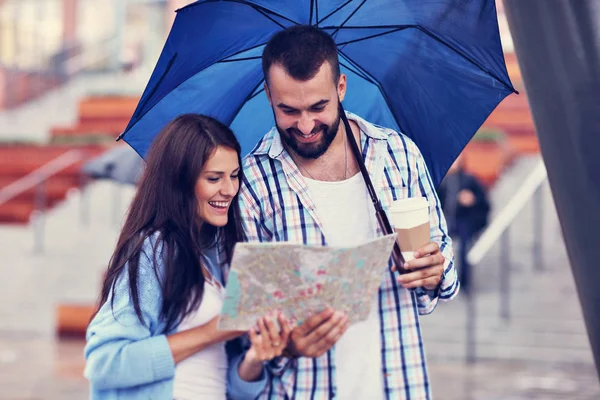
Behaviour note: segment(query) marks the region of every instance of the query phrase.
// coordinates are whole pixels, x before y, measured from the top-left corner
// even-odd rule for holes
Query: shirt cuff
[[[414,290],[417,297],[421,297],[426,296],[428,299],[430,301],[437,297],[439,293],[439,289],[438,288],[434,289],[427,289],[424,287],[419,287]]]
[[[246,353],[242,353],[232,360],[229,370],[228,389],[228,393],[231,399],[246,399],[258,397],[265,387],[267,383],[267,375],[264,366],[261,372],[261,374],[257,380],[249,382],[241,378],[239,374],[239,367]]]
[[[292,357],[280,356],[271,360],[268,364],[269,370],[273,375],[278,376],[282,376],[285,371],[290,365],[294,365],[297,359]]]
[[[435,308],[438,302],[439,296],[439,287],[435,289],[431,290],[427,289],[423,287],[419,287],[412,290],[416,297],[419,315],[426,315],[431,313]]]
[[[172,378],[175,372],[175,364],[171,350],[165,335],[160,335],[148,339],[143,343],[151,357],[151,363],[153,370],[155,380],[162,380]]]

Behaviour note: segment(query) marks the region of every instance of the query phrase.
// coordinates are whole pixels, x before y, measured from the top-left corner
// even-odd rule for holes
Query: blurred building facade
[[[82,70],[115,70],[127,65],[144,63],[151,68],[160,53],[174,16],[174,10],[187,3],[180,1],[156,0],[0,0],[0,109],[16,107],[65,82],[73,75]]]

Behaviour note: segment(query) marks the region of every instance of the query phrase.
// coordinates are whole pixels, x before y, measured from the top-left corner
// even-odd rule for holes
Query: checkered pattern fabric
[[[426,196],[430,206],[431,240],[438,243],[445,258],[445,278],[438,293],[424,289],[406,290],[399,286],[391,270],[384,278],[378,297],[382,346],[381,352],[386,399],[431,399],[431,394],[418,316],[432,312],[439,299],[449,300],[457,294],[459,286],[454,267],[451,242],[435,190],[419,149],[408,137],[392,130],[376,126],[348,112],[348,118],[356,122],[361,129],[361,146],[366,166],[384,209],[388,208],[394,200],[416,196]],[[240,203],[249,241],[284,241],[314,245],[327,245],[316,209],[302,175],[282,144],[278,131],[274,127],[244,160],[244,179],[240,193]],[[269,382],[260,399],[330,399],[335,397],[336,389],[334,346],[329,352],[318,358],[279,359],[268,364]]]

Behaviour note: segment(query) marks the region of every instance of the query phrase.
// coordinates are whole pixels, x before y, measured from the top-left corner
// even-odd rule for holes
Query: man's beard
[[[337,134],[340,122],[339,112],[333,125],[329,126],[325,124],[317,125],[310,133],[315,133],[322,132],[322,137],[318,142],[306,144],[299,141],[296,135],[299,133],[301,134],[299,130],[295,128],[289,128],[285,131],[276,124],[277,129],[285,145],[292,150],[298,155],[303,158],[309,158],[316,159],[323,155],[327,151]]]

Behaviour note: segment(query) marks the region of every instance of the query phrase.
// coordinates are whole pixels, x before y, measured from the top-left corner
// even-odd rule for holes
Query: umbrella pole
[[[390,234],[394,233],[388,218],[378,198],[367,170],[358,144],[356,141],[347,118],[345,112],[341,103],[339,103],[339,110],[340,116],[343,122],[351,149],[359,167],[369,193],[369,195],[374,206],[377,220],[380,227],[384,234]],[[398,243],[395,240],[392,255],[392,259],[399,273],[401,274],[409,272],[403,267],[405,261]]]

